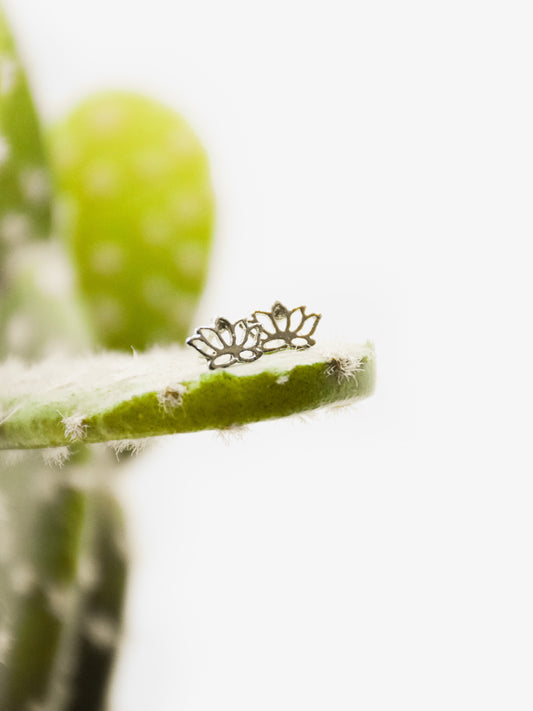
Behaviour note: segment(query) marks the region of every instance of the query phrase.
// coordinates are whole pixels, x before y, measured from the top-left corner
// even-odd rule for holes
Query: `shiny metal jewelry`
[[[289,348],[304,349],[315,345],[315,340],[311,338],[315,331],[322,314],[312,314],[306,315],[305,311],[306,307],[302,306],[290,310],[278,301],[272,307],[271,312],[255,311],[249,320],[249,324],[259,324],[261,328],[260,336],[262,349],[266,353],[275,352]]]
[[[236,363],[248,363],[256,360],[264,354],[261,345],[261,325],[242,319],[233,324],[224,318],[217,318],[213,328],[204,327],[198,328],[194,336],[187,339],[186,343],[194,348],[209,361],[209,368],[212,369],[228,367]]]

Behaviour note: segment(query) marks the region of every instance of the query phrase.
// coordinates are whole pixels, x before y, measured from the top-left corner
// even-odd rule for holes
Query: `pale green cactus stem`
[[[103,699],[119,636],[126,567],[123,528],[120,515],[111,496],[97,489],[94,474],[82,449],[66,473],[53,467],[51,459],[59,454],[52,449],[45,464],[37,453],[25,453],[23,461],[2,468],[0,506],[0,586],[2,605],[0,620],[0,708],[4,711],[26,711],[43,707],[51,711],[76,711],[101,709],[101,703],[90,706],[87,702]],[[100,451],[97,456],[104,468],[110,455]]]
[[[27,80],[3,13],[0,8],[0,335],[0,359],[14,353],[22,357],[36,358],[45,354],[47,344],[60,341],[64,343],[66,332],[71,330],[76,340],[87,346],[87,341],[82,334],[86,329],[76,313],[76,304],[68,295],[68,283],[71,278],[71,269],[66,259],[49,240],[51,215],[50,173],[45,157],[37,115],[29,92]]]
[[[3,12],[0,7],[0,269],[5,255],[10,248],[35,239],[49,236],[50,220],[50,176],[41,139],[39,124],[29,91],[26,77],[18,56],[14,42]],[[0,288],[2,285],[2,271],[0,271]]]
[[[0,666],[0,707],[4,711],[25,711],[63,695],[66,672],[61,662],[72,636],[72,621],[76,619],[78,602],[76,591],[77,568],[85,516],[85,501],[83,493],[54,477],[34,455],[30,472],[28,466],[29,460],[2,472],[2,489],[4,516],[2,523],[2,560],[0,579],[2,610],[0,617],[0,636],[5,640]],[[41,474],[41,482],[35,482],[32,477]]]
[[[67,361],[58,369],[56,363],[44,363],[28,371],[15,362],[4,365],[0,371],[0,378],[16,384],[0,399],[4,414],[0,432],[0,449],[64,446],[74,441],[90,443],[121,439],[134,439],[173,433],[232,427],[270,418],[281,417],[366,396],[372,392],[374,384],[374,356],[372,346],[320,348],[316,346],[304,351],[290,350],[264,356],[255,362],[211,371],[194,352],[175,347],[132,356],[113,354],[89,357],[78,361]]]
[[[125,562],[116,521],[109,514],[110,502],[98,503],[102,493],[87,494],[85,484],[80,488],[76,475],[82,473],[96,483],[95,472],[101,469],[109,475],[116,462],[111,453],[91,453],[90,463],[78,461],[89,457],[81,446],[46,450],[43,455],[27,452],[15,463],[10,456],[0,461],[0,710],[5,711],[76,711],[101,709],[84,705],[84,699],[103,699],[115,650],[124,590]],[[73,271],[59,243],[50,237],[51,183],[38,123],[25,76],[4,16],[0,9],[0,359],[10,355],[35,359],[52,352],[75,353],[91,344],[85,318],[72,292]],[[90,582],[86,569],[99,566],[102,574]],[[70,457],[71,462],[62,473],[58,468]],[[9,384],[0,379],[0,392]]]
[[[124,524],[120,508],[114,498],[104,490],[94,492],[89,498],[90,521],[85,549],[81,556],[78,577],[81,590],[80,611],[80,620],[75,633],[73,663],[70,672],[70,693],[64,711],[98,711],[103,708],[110,675],[120,639],[127,572],[127,554],[124,543],[125,539]]]

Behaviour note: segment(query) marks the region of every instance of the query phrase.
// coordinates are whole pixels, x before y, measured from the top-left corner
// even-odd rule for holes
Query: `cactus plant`
[[[34,238],[47,238],[50,226],[50,177],[38,120],[31,98],[27,81],[16,51],[13,39],[3,13],[0,7],[0,211],[2,216],[0,224],[0,261],[10,246]]]
[[[138,449],[147,438],[163,434],[227,428],[350,401],[371,394],[375,380],[372,345],[321,347],[311,339],[317,320],[303,339],[303,351],[274,325],[263,334],[264,357],[213,371],[197,352],[180,344],[191,331],[192,317],[206,278],[213,225],[213,196],[205,150],[181,116],[154,100],[126,92],[108,92],[91,97],[44,136],[5,17],[0,13],[0,291],[0,572],[0,708],[4,711],[98,711],[102,707],[120,631],[127,566],[125,535],[120,506],[108,487],[119,464],[115,453]],[[211,366],[227,346],[201,345],[202,328],[197,349],[213,356]],[[309,318],[302,312],[298,328]]]
[[[4,422],[0,431],[0,449],[68,446],[72,442],[98,442],[121,439],[134,439],[172,433],[222,428],[295,413],[369,394],[373,387],[373,350],[369,345],[333,350],[287,351],[267,356],[256,363],[239,366],[233,370],[207,372],[196,356],[185,353],[177,347],[138,355],[104,355],[69,361],[69,371],[55,373],[55,364],[47,361],[26,371],[16,363],[7,363],[0,371],[3,380],[16,383],[12,391],[3,396]]]

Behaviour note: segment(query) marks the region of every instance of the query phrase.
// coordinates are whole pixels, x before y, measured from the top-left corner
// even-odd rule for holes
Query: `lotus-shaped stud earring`
[[[204,327],[198,328],[195,335],[187,339],[186,343],[191,346],[208,359],[210,369],[227,367],[237,363],[247,363],[252,362],[259,358],[263,353],[261,345],[261,328],[259,324],[247,322],[244,318],[232,324],[225,318],[218,318],[213,328]]]
[[[278,351],[289,348],[304,349],[315,345],[315,340],[311,338],[321,317],[320,313],[306,315],[304,306],[297,307],[290,311],[280,302],[276,302],[270,312],[258,311],[253,312],[250,324],[258,323],[261,327],[261,346],[265,353]]]

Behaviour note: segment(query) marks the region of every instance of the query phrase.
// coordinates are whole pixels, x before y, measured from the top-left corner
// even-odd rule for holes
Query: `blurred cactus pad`
[[[144,348],[155,343],[184,340],[205,281],[213,226],[214,204],[206,153],[188,124],[172,110],[150,99],[130,93],[107,92],[88,99],[50,133],[50,147],[57,182],[59,227],[72,255],[81,290],[87,300],[89,316],[98,342],[110,348]]]
[[[0,266],[10,247],[30,239],[47,237],[50,230],[50,177],[38,120],[30,94],[25,73],[20,63],[13,40],[4,15],[0,7]]]

